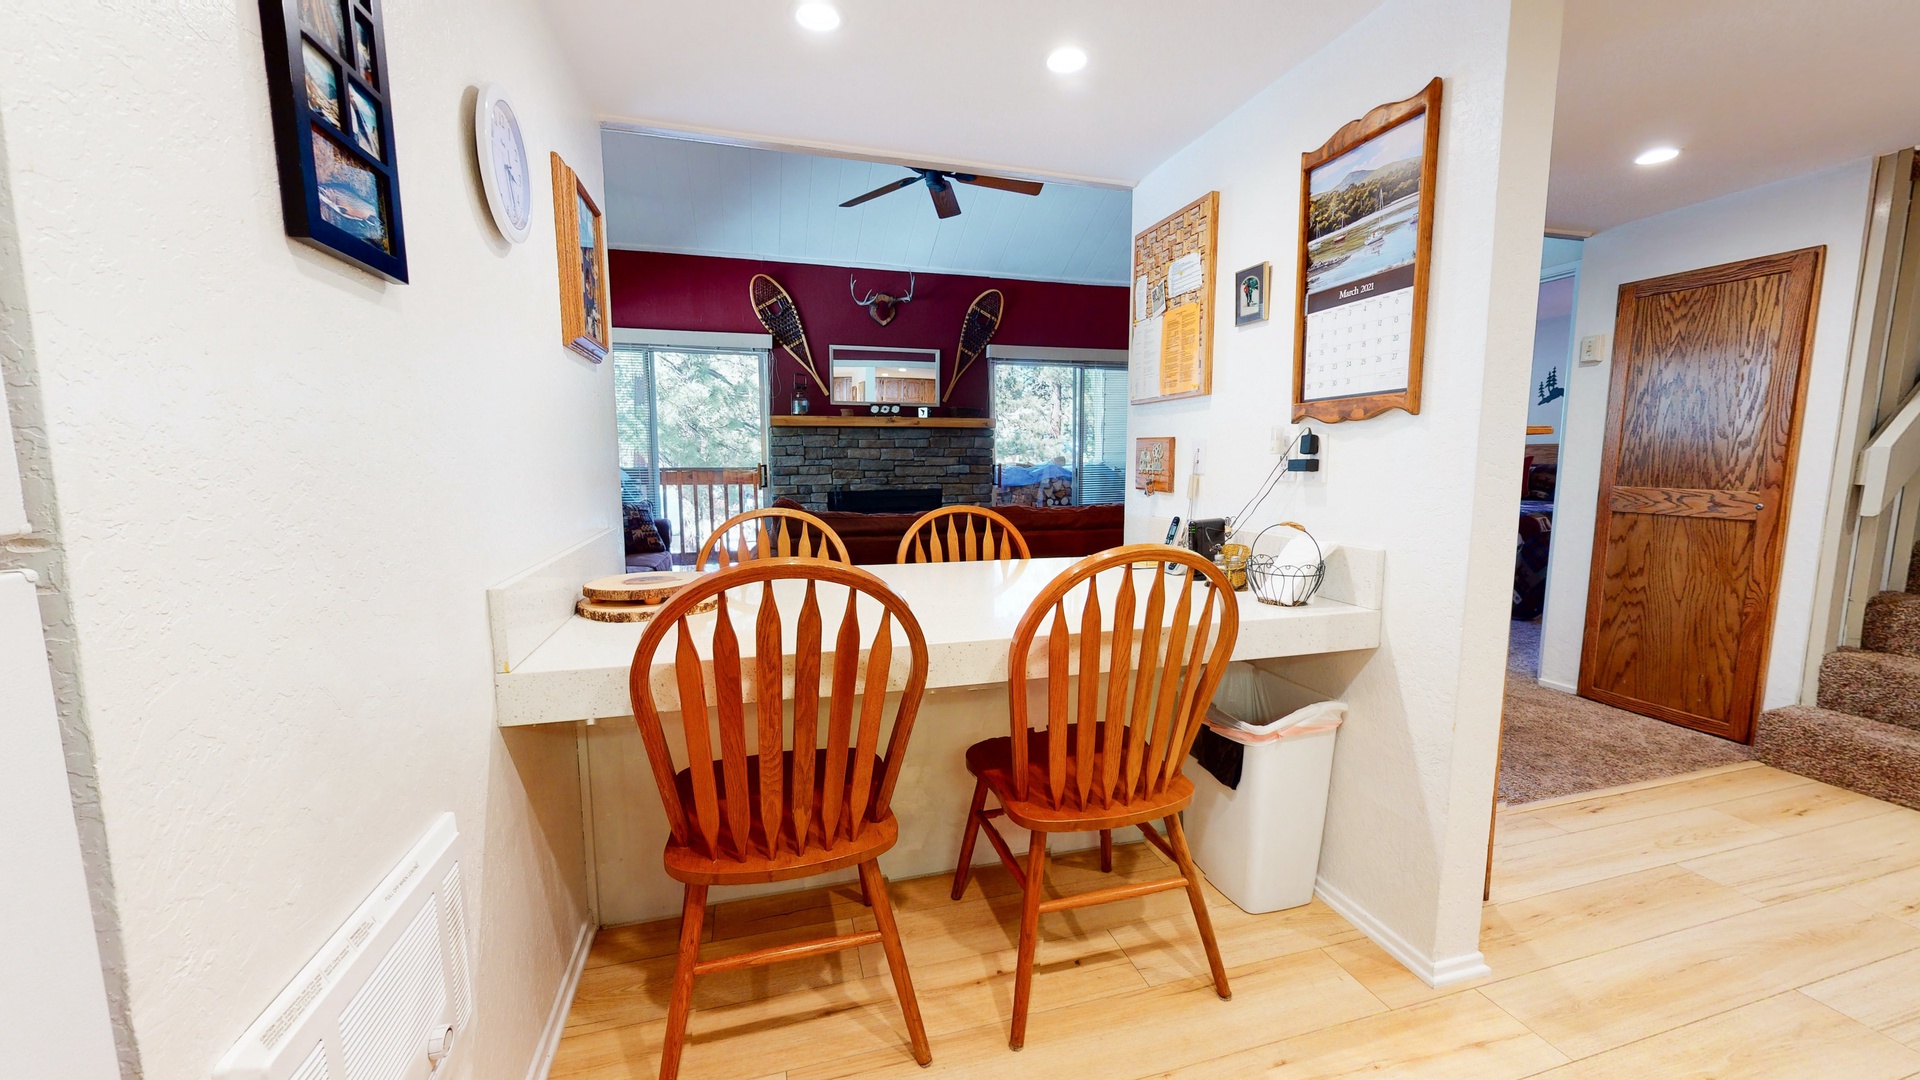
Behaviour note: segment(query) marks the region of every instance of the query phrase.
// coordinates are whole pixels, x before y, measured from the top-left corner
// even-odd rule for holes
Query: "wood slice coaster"
[[[582,587],[583,594],[590,600],[623,603],[659,604],[665,602],[675,591],[700,577],[700,573],[693,571],[656,571],[616,575],[593,580]]]
[[[663,607],[657,604],[623,603],[600,601],[583,598],[576,603],[576,611],[584,617],[598,621],[616,623],[649,622]],[[709,612],[717,609],[719,597],[714,596],[693,607],[690,614]]]

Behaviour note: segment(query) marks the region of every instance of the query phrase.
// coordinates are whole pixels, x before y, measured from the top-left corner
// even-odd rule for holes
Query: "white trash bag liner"
[[[1315,734],[1337,728],[1347,716],[1347,703],[1327,700],[1323,695],[1245,662],[1230,663],[1205,717],[1207,724],[1228,739],[1250,745],[1272,742],[1284,738]]]

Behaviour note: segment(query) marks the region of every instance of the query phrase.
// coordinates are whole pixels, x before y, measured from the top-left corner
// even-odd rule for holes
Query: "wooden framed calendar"
[[[1419,413],[1438,145],[1441,80],[1435,77],[1418,95],[1379,107],[1344,126],[1319,149],[1302,155],[1296,318],[1293,419],[1333,422],[1371,418],[1395,408]]]

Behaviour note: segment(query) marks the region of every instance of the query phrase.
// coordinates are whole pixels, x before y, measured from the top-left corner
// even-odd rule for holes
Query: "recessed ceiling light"
[[[795,12],[795,18],[799,25],[810,31],[825,33],[837,29],[841,23],[841,15],[832,4],[823,2],[807,2],[799,5]]]
[[[1057,48],[1048,55],[1046,63],[1050,70],[1059,74],[1070,74],[1082,70],[1088,62],[1088,54],[1077,46],[1065,45]]]
[[[1634,159],[1635,163],[1643,166],[1660,164],[1674,160],[1679,156],[1680,152],[1677,148],[1666,146],[1648,149]]]

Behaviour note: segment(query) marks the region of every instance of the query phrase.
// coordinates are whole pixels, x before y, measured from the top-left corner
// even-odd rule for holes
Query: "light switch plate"
[[[1587,335],[1580,339],[1578,350],[1578,362],[1582,365],[1597,365],[1604,359],[1606,335],[1602,334]]]

